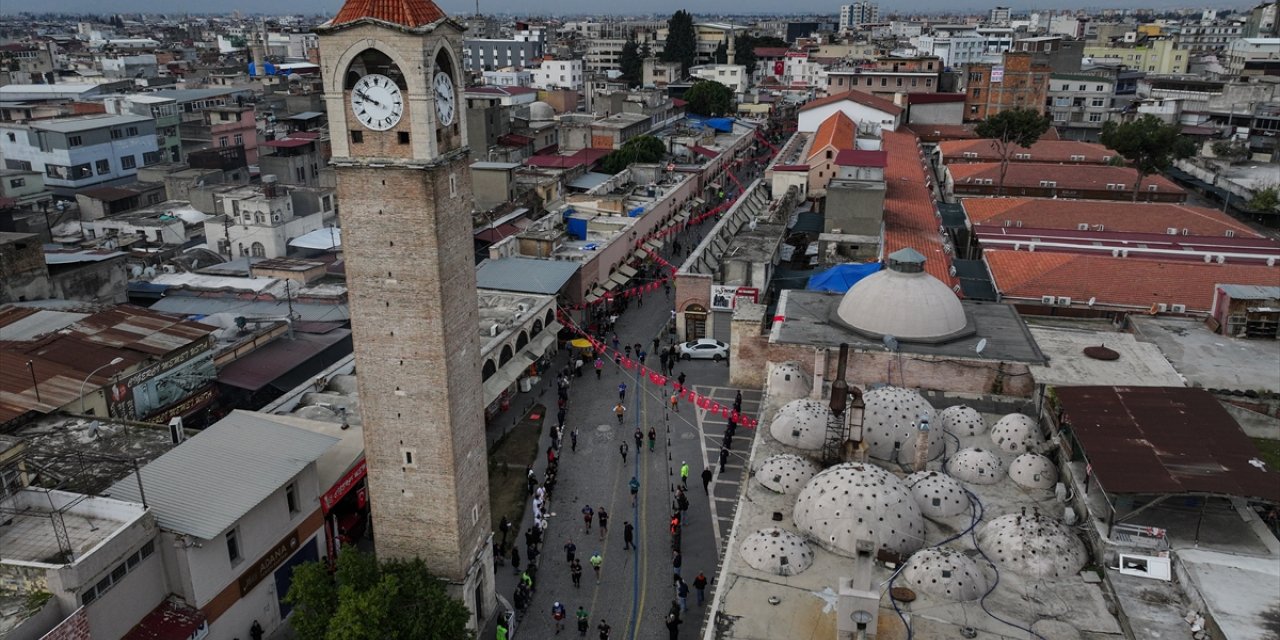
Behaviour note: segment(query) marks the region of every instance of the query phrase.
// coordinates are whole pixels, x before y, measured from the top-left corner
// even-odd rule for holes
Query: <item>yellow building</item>
[[[1177,48],[1174,39],[1157,39],[1134,45],[1096,45],[1084,47],[1083,54],[1085,58],[1093,58],[1096,63],[1105,60],[1118,62],[1134,70],[1155,74],[1182,74],[1187,72],[1189,57],[1189,51]]]

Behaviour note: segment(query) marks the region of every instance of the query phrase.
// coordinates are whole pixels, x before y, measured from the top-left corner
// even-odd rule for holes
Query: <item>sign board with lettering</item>
[[[990,79],[991,83],[1001,83],[1003,80],[1004,71],[1005,71],[1003,66],[994,66],[991,70],[990,75]]]
[[[247,596],[251,590],[265,578],[271,575],[276,568],[291,556],[298,549],[300,542],[298,531],[294,530],[264,555],[239,577],[238,581],[241,597]]]
[[[201,340],[177,352],[173,356],[115,382],[110,387],[107,399],[109,416],[129,420],[140,420],[178,403],[198,393],[216,378],[216,374],[209,340]]]

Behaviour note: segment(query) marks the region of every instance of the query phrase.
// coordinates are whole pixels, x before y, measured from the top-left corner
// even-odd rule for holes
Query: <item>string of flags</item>
[[[680,400],[691,403],[699,408],[732,421],[739,426],[752,429],[757,428],[758,420],[734,410],[732,404],[722,405],[711,397],[700,394],[689,387],[683,386],[675,379],[647,367],[637,359],[632,358],[623,352],[609,347],[601,341],[582,330],[560,309],[556,309],[562,324],[591,343],[596,352],[611,359],[628,371],[639,371],[639,378],[648,380],[653,385],[674,391]]]

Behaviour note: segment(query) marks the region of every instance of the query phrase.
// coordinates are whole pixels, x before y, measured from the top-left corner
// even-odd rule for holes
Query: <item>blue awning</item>
[[[818,291],[827,291],[841,293],[847,292],[857,282],[881,269],[881,262],[855,263],[837,265],[825,271],[811,275],[806,289]]]

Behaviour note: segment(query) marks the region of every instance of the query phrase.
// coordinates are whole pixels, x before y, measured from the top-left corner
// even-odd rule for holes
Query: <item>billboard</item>
[[[217,376],[208,340],[204,340],[187,347],[169,358],[114,382],[111,386],[107,397],[108,413],[113,418],[129,420],[144,420],[158,412],[205,390]]]
[[[995,66],[991,68],[990,77],[990,83],[1002,83],[1003,79],[1004,71],[1005,71],[1003,66]]]

